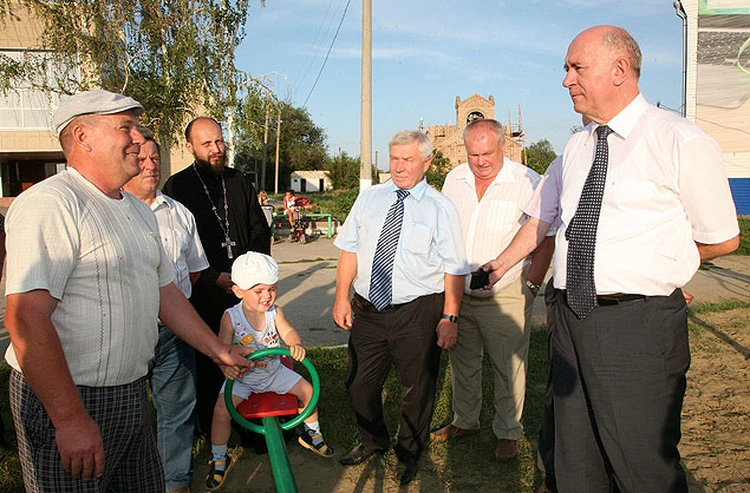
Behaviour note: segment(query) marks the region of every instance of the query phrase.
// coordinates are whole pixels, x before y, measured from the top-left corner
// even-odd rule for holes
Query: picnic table
[[[327,222],[327,238],[332,238],[333,234],[333,218],[332,214],[326,213],[302,213],[300,217],[302,221],[312,221],[325,219]],[[277,219],[282,219],[286,220],[287,216],[285,212],[273,212],[273,220],[271,224],[272,234],[274,233],[275,221]]]

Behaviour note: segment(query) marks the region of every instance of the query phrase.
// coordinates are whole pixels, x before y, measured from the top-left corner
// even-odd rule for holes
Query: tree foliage
[[[325,169],[327,159],[326,131],[315,124],[306,109],[293,106],[285,102],[275,102],[269,99],[262,100],[250,98],[240,106],[235,123],[237,131],[235,138],[237,154],[235,163],[238,168],[248,171],[258,169],[259,179],[262,175],[263,149],[265,126],[263,122],[268,118],[267,161],[266,182],[260,184],[260,189],[273,190],[277,122],[280,108],[281,120],[279,146],[279,190],[288,188],[290,175],[293,171]]]
[[[289,172],[297,170],[317,170],[322,168],[325,162],[327,154],[326,137],[325,131],[314,123],[307,109],[292,106],[287,104],[283,104],[281,114],[282,121],[281,128],[281,148],[283,152],[280,158]]]
[[[360,159],[349,156],[344,150],[339,155],[329,158],[326,163],[325,168],[332,182],[334,190],[347,190],[359,187],[360,173]]]
[[[436,189],[441,190],[447,175],[451,170],[452,166],[450,160],[443,155],[441,151],[434,149],[433,154],[432,163],[426,174],[427,182]]]
[[[526,161],[527,165],[538,173],[543,174],[551,163],[557,156],[553,146],[547,139],[543,139],[526,147],[524,151],[526,155]]]
[[[135,97],[146,107],[144,122],[162,138],[172,139],[196,110],[206,111],[220,120],[227,120],[227,112],[233,110],[240,87],[247,78],[234,66],[234,51],[245,35],[244,28],[250,0],[88,0],[66,1],[31,0],[0,0],[0,14],[4,23],[13,20],[13,8],[23,7],[45,26],[39,45],[19,59],[4,58],[0,63],[0,89],[6,92],[22,81],[31,82],[33,87],[42,91],[69,94],[93,88],[101,88]],[[51,72],[57,75],[51,79],[34,75]],[[51,65],[64,68],[59,70],[46,70]]]

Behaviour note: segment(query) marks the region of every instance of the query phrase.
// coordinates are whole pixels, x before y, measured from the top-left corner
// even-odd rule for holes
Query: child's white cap
[[[279,276],[279,267],[276,261],[270,256],[256,252],[247,252],[236,259],[233,264],[231,274],[232,281],[241,289],[246,290],[257,284],[276,284]]]

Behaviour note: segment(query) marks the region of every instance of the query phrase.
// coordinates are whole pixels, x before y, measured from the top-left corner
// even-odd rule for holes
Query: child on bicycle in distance
[[[295,224],[295,212],[300,209],[297,204],[297,198],[295,194],[294,190],[290,189],[286,191],[283,202],[286,214],[291,228],[294,229]]]
[[[232,267],[233,292],[242,301],[225,311],[220,326],[219,339],[223,342],[252,347],[256,350],[280,346],[280,339],[287,345],[293,358],[298,361],[304,360],[306,352],[298,334],[288,322],[281,309],[275,305],[279,266],[272,257],[260,253],[249,252],[236,259]],[[297,397],[301,411],[311,399],[313,391],[312,385],[298,374],[282,364],[278,355],[255,360],[255,367],[247,370],[242,378],[233,383],[232,398],[235,407],[252,393],[275,392],[280,394],[291,393]],[[232,464],[232,458],[227,455],[227,445],[231,431],[231,419],[224,400],[224,386],[222,386],[214,411],[211,431],[212,457],[206,483],[208,490],[218,489],[223,483],[226,475]],[[320,431],[317,406],[304,423],[304,431],[299,438],[299,444],[322,457],[331,458],[334,452],[325,442]],[[225,377],[235,379],[240,375],[237,367],[222,367]]]

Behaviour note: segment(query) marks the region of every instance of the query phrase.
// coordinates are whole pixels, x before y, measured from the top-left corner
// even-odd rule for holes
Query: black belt
[[[370,302],[359,294],[355,292],[353,297],[353,301],[358,304],[359,308],[369,311],[378,311],[376,307]],[[388,305],[380,311],[396,310],[408,304],[409,303],[403,303],[401,304],[392,304]]]
[[[628,302],[640,300],[644,300],[648,297],[645,295],[637,294],[617,293],[612,294],[602,295],[597,295],[597,306],[608,306],[617,305]],[[567,294],[566,290],[561,290],[565,295],[567,301]]]
[[[618,305],[619,304],[631,301],[641,300],[645,300],[647,297],[644,295],[636,294],[614,293],[616,294],[601,295],[597,295],[597,304],[600,306]]]

